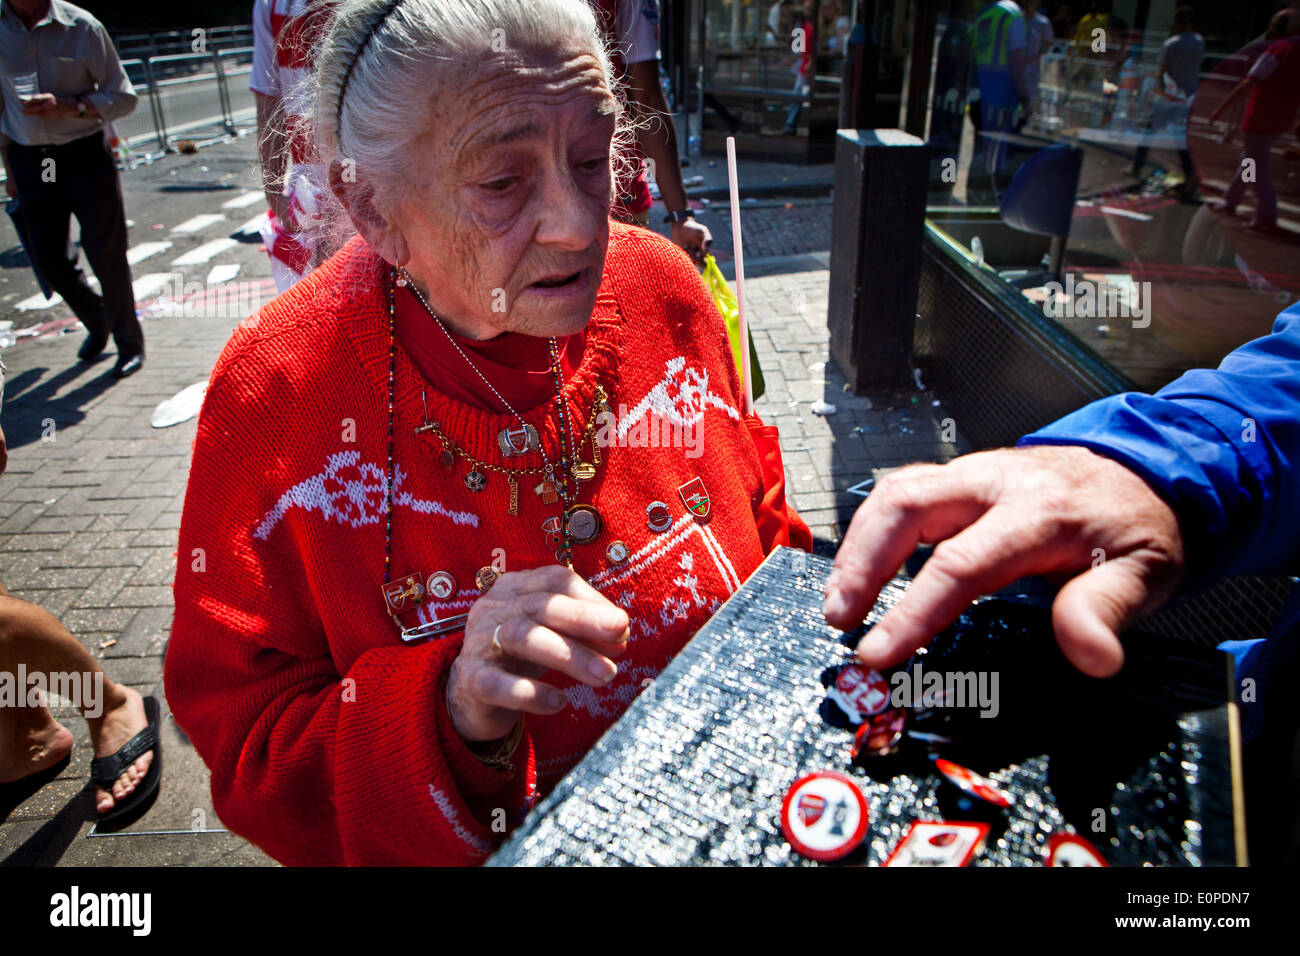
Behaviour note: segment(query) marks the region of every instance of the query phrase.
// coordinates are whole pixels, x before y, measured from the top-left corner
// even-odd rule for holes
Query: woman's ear
[[[396,265],[401,265],[409,261],[408,249],[402,232],[387,219],[375,205],[373,187],[358,177],[355,161],[334,159],[329,166],[328,177],[331,190],[343,206],[352,222],[367,243],[385,260]]]

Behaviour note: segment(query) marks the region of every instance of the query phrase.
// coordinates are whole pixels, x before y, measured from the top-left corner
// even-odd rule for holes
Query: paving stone
[[[62,624],[76,635],[93,636],[107,633],[116,634],[122,630],[136,614],[137,610],[133,608],[99,608],[95,609],[73,609],[62,616]]]
[[[129,583],[133,585],[170,585],[175,576],[176,559],[171,553],[165,550],[148,549],[148,553],[144,562],[131,578]]]
[[[177,535],[172,529],[148,529],[135,533],[130,543],[134,548],[163,547],[174,550],[177,544]]]
[[[115,631],[118,644],[104,650],[103,656],[106,661],[119,657],[157,657],[161,655],[169,635],[174,609],[169,605],[164,607],[125,608],[111,609],[128,615],[129,621]]]
[[[114,600],[115,605],[127,607],[164,607],[171,608],[173,604],[172,588],[168,585],[154,585],[150,586],[133,586],[125,587],[118,592]]]
[[[78,608],[101,608],[113,606],[118,603],[114,600],[137,570],[135,565],[101,568],[92,583],[82,590],[73,605]],[[133,606],[128,602],[120,602],[124,606]]]

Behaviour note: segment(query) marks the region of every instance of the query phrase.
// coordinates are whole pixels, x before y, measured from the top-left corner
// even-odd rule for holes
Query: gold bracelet
[[[473,747],[468,748],[481,762],[492,769],[503,770],[510,774],[514,774],[515,768],[511,759],[522,740],[524,728],[523,714],[521,713],[513,729],[493,754],[485,756],[474,751]]]

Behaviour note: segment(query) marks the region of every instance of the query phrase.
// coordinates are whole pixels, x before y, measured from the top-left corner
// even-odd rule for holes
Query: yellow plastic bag
[[[702,277],[724,319],[731,345],[738,377],[742,376],[742,361],[739,323],[738,302],[712,255],[707,255]],[[753,399],[757,400],[764,392],[765,384],[751,332],[748,340]]]

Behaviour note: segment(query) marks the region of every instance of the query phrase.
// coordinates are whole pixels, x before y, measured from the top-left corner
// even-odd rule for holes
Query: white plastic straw
[[[744,415],[753,414],[753,403],[749,345],[749,336],[745,305],[743,256],[735,140],[733,136],[727,136],[727,153],[735,268],[736,294],[738,309],[742,378],[742,388],[744,396]]]

